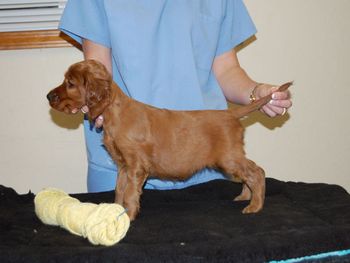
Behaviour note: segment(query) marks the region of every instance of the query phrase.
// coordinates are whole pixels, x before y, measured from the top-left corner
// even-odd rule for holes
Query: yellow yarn
[[[73,234],[81,236],[88,239],[92,244],[110,246],[115,244],[121,240],[126,234],[130,225],[130,220],[123,207],[117,204],[101,204],[97,205],[92,203],[81,203],[78,199],[70,197],[69,195],[58,189],[52,188],[48,188],[39,192],[34,199],[35,209],[36,214],[42,222],[46,224],[60,226],[67,230]]]

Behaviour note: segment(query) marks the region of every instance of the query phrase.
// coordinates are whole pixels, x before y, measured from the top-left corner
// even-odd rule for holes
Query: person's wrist
[[[252,103],[258,99],[257,92],[258,87],[264,84],[262,83],[256,83],[251,92],[249,96],[249,100],[251,104]]]

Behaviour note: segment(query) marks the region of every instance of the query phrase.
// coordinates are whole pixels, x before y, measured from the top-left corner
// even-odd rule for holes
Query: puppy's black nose
[[[58,99],[58,95],[54,92],[49,92],[46,97],[47,97],[47,98],[49,101],[50,102],[54,101]]]

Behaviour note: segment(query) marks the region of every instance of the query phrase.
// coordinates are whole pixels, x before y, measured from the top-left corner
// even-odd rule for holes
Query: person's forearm
[[[216,58],[213,65],[213,69],[214,73],[223,92],[227,100],[230,102],[241,104],[246,104],[250,103],[250,95],[252,91],[257,84],[255,81],[253,81],[241,67],[239,63],[235,52],[233,51],[224,54]]]
[[[108,48],[102,45],[96,43],[89,40],[84,39],[82,44],[84,56],[85,60],[90,59],[94,59],[99,61],[104,64],[108,71],[112,74],[112,65],[111,52],[110,48]]]
[[[288,91],[278,92],[274,92],[278,89],[276,85],[266,84],[266,83],[259,85],[253,80],[248,75],[240,66],[235,50],[232,50],[221,55],[215,58],[213,65],[213,71],[224,94],[227,100],[230,102],[241,104],[250,104],[250,94],[254,96],[251,98],[259,99],[272,93],[272,100],[268,103],[262,106],[260,110],[270,117],[274,117],[278,115],[284,115],[288,109],[293,105]]]
[[[250,95],[257,83],[250,78],[243,69],[239,67],[234,67],[236,68],[231,68],[222,75],[218,80],[221,88],[226,98],[229,102],[241,104],[250,104]]]

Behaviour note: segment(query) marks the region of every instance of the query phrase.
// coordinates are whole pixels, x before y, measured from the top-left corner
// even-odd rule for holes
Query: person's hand
[[[71,111],[73,115],[74,114],[75,114],[80,111],[84,114],[88,113],[89,109],[85,104],[81,109],[76,108]],[[100,115],[96,118],[95,123],[95,127],[97,128],[101,128],[103,125],[103,117],[104,116]]]
[[[98,128],[102,128],[103,124],[103,117],[104,116],[100,115],[96,118],[95,123],[95,127]]]
[[[278,88],[278,86],[269,84],[263,84],[258,86],[257,86],[254,92],[255,97],[258,99],[267,95],[272,94],[272,100],[261,108],[260,110],[264,113],[270,117],[274,117],[278,115],[284,115],[287,111],[292,105],[292,103],[290,93],[288,90],[281,92],[275,92]]]

